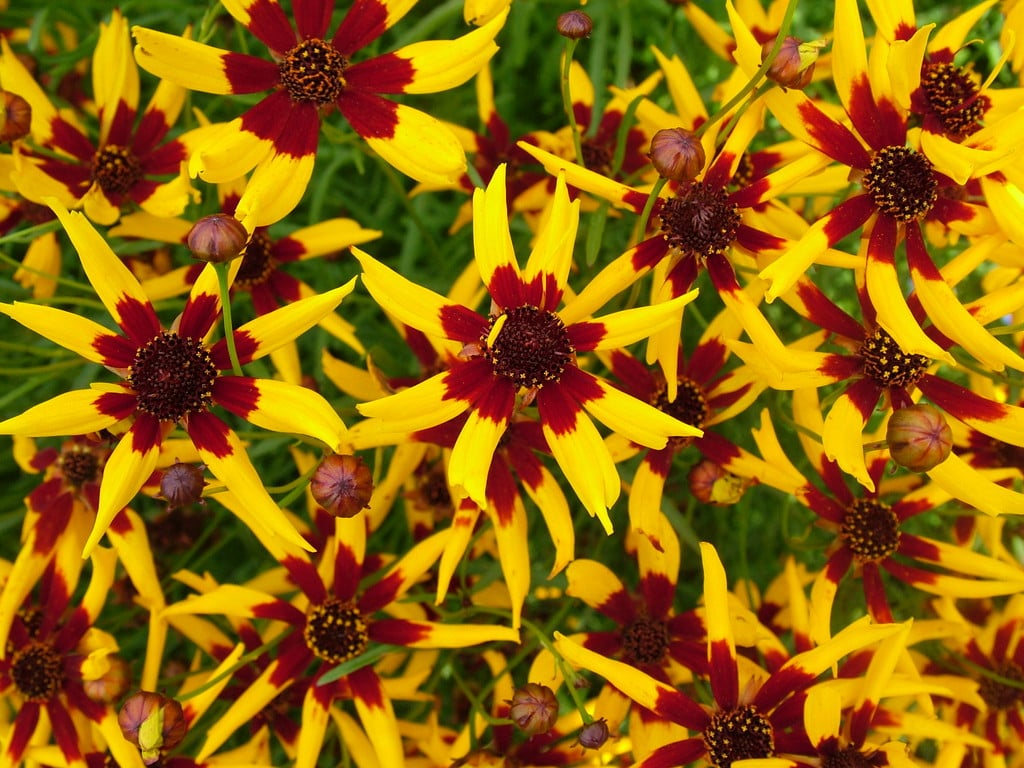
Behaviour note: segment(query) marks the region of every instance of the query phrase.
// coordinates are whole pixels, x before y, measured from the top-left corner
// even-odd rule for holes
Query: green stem
[[[585,167],[582,149],[581,136],[574,112],[570,86],[570,79],[571,65],[575,48],[579,40],[567,38],[563,61],[561,81],[561,93],[564,107],[570,128],[576,155],[576,161],[581,167]]]
[[[650,215],[653,209],[655,202],[658,198],[660,192],[667,182],[667,178],[661,177],[655,184],[650,193],[641,214],[637,235],[637,243],[644,240]]]
[[[217,273],[221,300],[225,339],[234,375],[239,377],[243,375],[236,350],[231,311],[231,301],[229,279],[230,262],[213,265]]]

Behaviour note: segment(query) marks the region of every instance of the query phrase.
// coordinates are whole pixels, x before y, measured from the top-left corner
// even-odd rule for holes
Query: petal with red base
[[[161,326],[153,308],[135,276],[113,252],[108,244],[81,213],[68,211],[56,201],[50,201],[50,207],[60,220],[80,256],[82,265],[98,296],[112,317],[128,336],[140,344],[148,341],[161,332]]]
[[[290,543],[308,551],[314,550],[298,533],[285,515],[266,491],[259,475],[253,466],[237,436],[218,418],[206,412],[189,415],[186,429],[202,459],[214,476],[221,480],[250,511],[255,519],[271,533],[280,537]]]
[[[421,94],[432,93],[461,85],[479,72],[499,48],[492,41],[502,27],[508,14],[507,8],[486,24],[454,40],[422,41],[405,46],[391,54],[397,58],[408,62],[411,66],[411,80],[395,92],[374,88],[377,93],[398,92]]]
[[[132,427],[122,438],[107,460],[101,485],[95,523],[84,548],[83,557],[87,557],[98,543],[113,519],[133,498],[155,469],[163,436],[161,422],[146,413],[139,413]]]
[[[21,414],[0,422],[0,434],[16,434],[35,437],[78,435],[99,431],[110,427],[133,412],[135,405],[134,395],[118,392],[99,391],[95,388],[64,393],[29,409]]]
[[[11,304],[0,304],[0,312],[40,335],[78,354],[91,362],[115,368],[126,368],[131,364],[135,352],[134,345],[122,337],[111,332],[99,324],[73,313],[42,305],[18,302]]]
[[[215,94],[250,93],[271,89],[280,79],[279,68],[273,62],[254,56],[235,53],[200,43],[190,39],[136,26],[131,29],[136,40],[135,58],[141,68],[163,80],[172,82],[191,90]]]

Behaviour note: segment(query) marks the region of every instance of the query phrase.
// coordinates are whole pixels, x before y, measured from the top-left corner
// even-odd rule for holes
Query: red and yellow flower
[[[190,171],[209,182],[229,181],[257,169],[237,210],[248,229],[279,220],[297,205],[312,174],[323,116],[336,108],[354,130],[386,161],[418,181],[455,181],[465,168],[465,156],[454,136],[435,119],[418,110],[379,95],[433,93],[454,87],[470,79],[498,49],[493,42],[507,15],[506,8],[485,25],[453,41],[424,41],[354,63],[353,58],[398,22],[416,2],[396,4],[377,0],[355,0],[332,36],[327,32],[335,7],[334,0],[296,4],[291,21],[278,0],[245,0],[224,4],[227,10],[267,48],[270,58],[234,52],[141,27],[132,29],[137,42],[136,56],[140,66],[163,79],[197,91],[218,94],[269,93],[237,120],[209,127],[190,163]]]
[[[123,381],[65,393],[0,423],[0,432],[38,437],[83,434],[122,425],[126,430],[108,459],[100,490],[94,527],[85,545],[86,554],[93,549],[116,514],[127,505],[154,470],[164,437],[178,424],[184,428],[209,470],[249,505],[250,518],[296,544],[303,541],[264,488],[236,433],[210,409],[216,404],[262,428],[311,436],[336,450],[346,429],[332,407],[319,395],[302,387],[273,380],[221,374],[232,367],[225,338],[213,344],[208,338],[218,320],[221,309],[216,272],[211,264],[198,278],[178,319],[165,329],[138,282],[81,214],[70,213],[55,203],[54,208],[81,257],[82,266],[121,333],[115,333],[84,317],[50,307],[19,302],[0,306],[0,312],[85,358],[117,373]],[[284,307],[233,330],[234,341],[241,365],[256,360],[309,328],[339,304],[355,285],[352,280],[344,286]]]

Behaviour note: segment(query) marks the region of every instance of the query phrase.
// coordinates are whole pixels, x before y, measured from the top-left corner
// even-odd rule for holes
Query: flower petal
[[[48,400],[0,423],[0,434],[15,434],[33,437],[61,436],[86,434],[111,427],[131,412],[130,406],[126,411],[119,409],[115,410],[107,405],[117,396],[110,392],[87,389],[63,393]],[[135,396],[124,395],[133,401]]]
[[[403,88],[403,92],[418,94],[434,93],[461,85],[479,72],[499,48],[492,41],[503,26],[509,10],[505,9],[486,24],[453,40],[422,41],[405,46],[395,51],[394,55],[411,63],[414,71],[412,82]]]
[[[42,336],[78,354],[90,362],[117,368],[128,367],[134,356],[132,345],[124,338],[111,332],[99,324],[79,315],[47,306],[22,302],[15,302],[9,305],[0,304],[0,312]]]

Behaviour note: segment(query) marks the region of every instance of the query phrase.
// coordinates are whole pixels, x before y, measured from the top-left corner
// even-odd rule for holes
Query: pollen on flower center
[[[859,354],[863,361],[864,374],[883,387],[905,388],[914,384],[919,380],[927,368],[929,360],[924,355],[910,354],[903,351],[892,337],[883,328],[879,328],[860,345]]]
[[[265,228],[257,228],[253,232],[242,257],[242,261],[233,284],[234,289],[248,290],[265,282],[273,272],[277,265],[277,261],[272,254],[272,241]]]
[[[986,675],[981,678],[978,693],[991,710],[1005,710],[1015,706],[1024,701],[1024,673],[1018,665],[1011,661],[1006,661],[993,670],[997,676],[1018,684],[1014,686]]]
[[[963,137],[974,133],[981,127],[979,123],[988,107],[988,97],[980,94],[978,85],[963,68],[944,62],[926,65],[922,73],[921,84],[930,106],[947,132],[957,137]]]
[[[670,638],[668,629],[664,622],[645,615],[641,615],[623,629],[621,638],[627,659],[640,664],[656,664],[660,662],[669,646]]]
[[[703,262],[712,255],[724,253],[735,240],[741,220],[738,208],[728,200],[726,192],[720,188],[712,188],[699,181],[695,181],[673,198],[665,202],[660,212],[661,233],[670,246],[688,256],[692,256]]]
[[[890,506],[876,499],[858,498],[847,508],[842,521],[840,534],[842,539],[859,562],[872,562],[881,560],[895,553],[900,541],[900,521]]]
[[[876,207],[899,221],[911,221],[927,214],[937,199],[937,183],[931,162],[922,154],[906,146],[888,146],[876,152],[862,181]]]
[[[311,102],[321,107],[335,101],[346,85],[344,73],[349,61],[330,43],[318,38],[308,38],[288,51],[279,64],[281,83],[295,102]]]
[[[734,761],[749,759],[767,758],[775,756],[774,733],[771,723],[752,706],[744,705],[731,710],[715,712],[711,722],[703,732],[702,737],[707,750],[709,763],[717,768],[730,768]]]
[[[11,667],[11,678],[19,691],[28,701],[42,702],[47,701],[57,693],[64,681],[62,655],[49,644],[33,642],[13,655]]]
[[[136,394],[139,409],[150,414],[160,420],[177,421],[186,415],[207,409],[212,401],[212,390],[218,372],[208,352],[203,346],[200,340],[165,331],[148,342],[137,350],[127,381]]]
[[[369,638],[366,624],[359,609],[351,603],[332,598],[321,604],[312,606],[307,614],[304,636],[307,645],[312,652],[325,661],[339,664],[361,655],[366,650]]]
[[[531,306],[524,306],[504,311],[502,315],[491,317],[488,333],[481,338],[485,358],[490,361],[496,373],[525,388],[540,387],[547,383],[558,381],[565,367],[570,361],[575,352],[564,324],[557,314]]]
[[[822,756],[821,763],[821,768],[873,768],[876,764],[871,761],[870,757],[866,755],[859,749],[851,745],[849,745],[840,750],[834,751]]]
[[[91,172],[91,180],[97,183],[106,195],[123,195],[130,191],[142,177],[142,165],[130,149],[114,145],[107,145],[97,152],[93,160]]]
[[[709,415],[709,408],[706,395],[703,388],[691,379],[682,375],[678,380],[676,399],[668,402],[666,389],[663,385],[657,389],[651,403],[660,410],[676,418],[684,423],[700,428],[704,426]],[[686,437],[670,438],[670,444],[678,447],[682,447],[692,442],[692,438]]]

